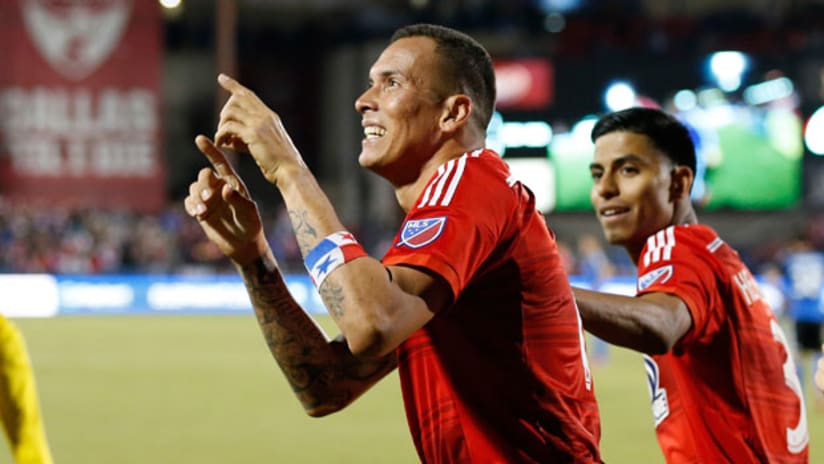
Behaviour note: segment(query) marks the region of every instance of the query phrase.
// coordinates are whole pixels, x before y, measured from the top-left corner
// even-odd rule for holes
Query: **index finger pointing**
[[[233,189],[239,192],[246,198],[250,198],[249,192],[244,183],[240,178],[221,150],[206,136],[200,135],[196,137],[195,142],[199,149],[206,157],[217,172],[220,177],[226,180]]]
[[[248,90],[244,86],[234,79],[225,74],[222,73],[218,75],[218,83],[226,90],[234,94],[238,92]]]
[[[199,150],[203,153],[220,176],[237,176],[233,168],[225,156],[214,144],[208,137],[202,135],[198,135],[195,140],[195,142]]]
[[[227,106],[231,105],[235,105],[239,107],[248,109],[257,107],[262,104],[262,103],[256,94],[241,84],[236,80],[222,73],[218,77],[218,82],[221,87],[229,92],[232,96],[226,103]]]

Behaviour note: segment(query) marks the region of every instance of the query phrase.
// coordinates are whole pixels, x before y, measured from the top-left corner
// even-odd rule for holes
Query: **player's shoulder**
[[[682,225],[672,226],[676,240],[681,242],[687,246],[699,247],[705,249],[710,249],[723,244],[723,240],[718,235],[714,229],[704,224],[684,224]]]
[[[425,187],[416,203],[416,208],[448,207],[454,204],[460,197],[472,199],[474,204],[487,198],[493,198],[500,193],[498,189],[507,187],[512,182],[507,165],[496,152],[486,149],[478,149],[449,160],[440,166]]]
[[[671,225],[649,236],[645,245],[641,258],[645,266],[661,262],[670,261],[674,259],[700,259],[706,253],[713,253],[725,243],[711,227],[701,224],[686,224],[684,225]]]
[[[464,173],[472,179],[478,178],[493,179],[506,182],[511,177],[508,165],[499,154],[492,150],[488,149],[479,149],[465,153],[458,159],[458,162],[463,159],[465,163]]]

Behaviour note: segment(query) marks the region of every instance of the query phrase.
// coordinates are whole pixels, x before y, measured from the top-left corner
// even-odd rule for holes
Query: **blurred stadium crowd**
[[[146,214],[130,210],[74,207],[51,205],[14,203],[0,195],[0,273],[48,273],[64,275],[125,274],[177,274],[234,273],[234,269],[223,255],[205,236],[195,220],[186,214],[181,204],[169,203],[159,214]],[[305,272],[299,250],[287,216],[282,208],[272,213],[263,212],[264,223],[268,225],[273,249],[278,257],[282,269],[288,273]],[[382,255],[392,237],[387,234],[368,234],[364,242],[373,244],[373,253]]]
[[[50,273],[66,275],[123,274],[179,274],[234,273],[234,269],[216,247],[208,241],[197,223],[184,212],[182,204],[170,203],[158,214],[146,214],[133,211],[95,208],[72,208],[54,205],[18,204],[0,196],[0,273]],[[589,233],[584,233],[575,238],[559,237],[561,253],[568,273],[596,283],[613,276],[635,276],[635,269],[623,249],[606,245],[600,237]],[[759,274],[775,268],[781,269],[788,256],[799,250],[824,252],[824,214],[810,217],[805,228],[790,240],[761,242],[757,248],[731,243],[739,250],[746,262]],[[274,252],[283,270],[288,273],[304,273],[302,259],[287,215],[282,207],[262,212]],[[353,225],[349,228],[356,232],[373,256],[382,256],[392,241],[394,230]],[[552,218],[552,222],[564,221],[563,214]]]

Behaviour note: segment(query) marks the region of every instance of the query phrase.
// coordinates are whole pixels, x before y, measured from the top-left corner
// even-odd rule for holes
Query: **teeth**
[[[386,134],[386,129],[376,126],[368,126],[364,128],[364,135],[368,138],[374,138],[381,137]]]
[[[617,214],[623,211],[623,209],[613,208],[609,209],[607,209],[602,212],[602,215],[605,216],[610,216],[616,214]]]

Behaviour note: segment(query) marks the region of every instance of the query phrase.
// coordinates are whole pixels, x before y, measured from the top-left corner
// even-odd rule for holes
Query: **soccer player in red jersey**
[[[498,463],[599,462],[600,423],[584,349],[580,321],[555,242],[528,189],[511,178],[506,165],[497,154],[484,149],[485,132],[496,98],[491,57],[476,41],[457,31],[433,25],[417,25],[399,29],[369,72],[370,87],[354,102],[365,132],[358,163],[389,180],[407,216],[383,262],[369,257],[345,229],[275,114],[249,90],[224,75],[218,82],[232,94],[222,111],[214,144],[202,135],[195,141],[215,168],[202,170],[185,201],[187,210],[237,266],[244,279],[266,342],[308,414],[321,417],[344,407],[398,366],[408,423],[421,461],[429,463]],[[286,204],[307,267],[343,337],[329,341],[289,295],[264,236],[256,206],[217,146],[229,146],[252,154],[266,179],[278,188]]]
[[[709,227],[699,224],[689,197],[695,169],[695,151],[687,129],[673,117],[656,109],[634,108],[602,116],[591,133],[596,149],[590,169],[594,182],[590,197],[608,242],[623,245],[638,268],[637,297],[627,297],[575,289],[576,297],[586,329],[607,341],[643,352],[658,440],[668,463],[803,463],[808,461],[808,434],[800,382],[784,335],[751,274],[734,250]]]

